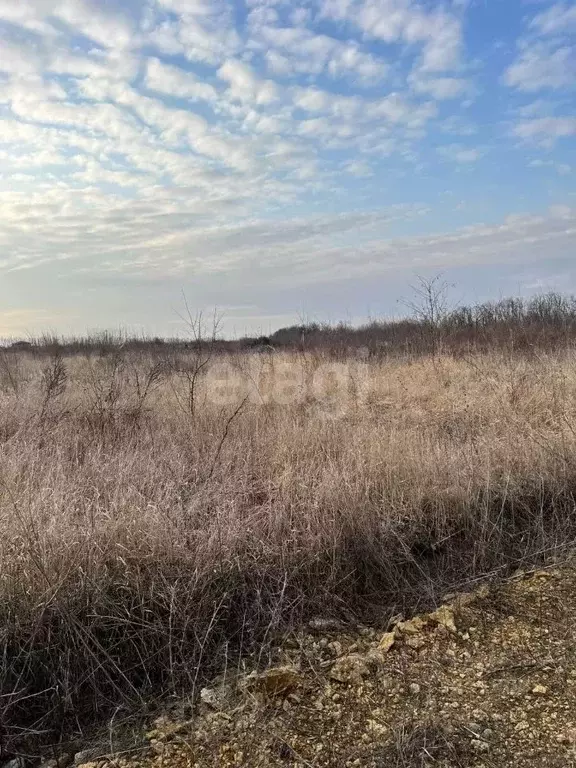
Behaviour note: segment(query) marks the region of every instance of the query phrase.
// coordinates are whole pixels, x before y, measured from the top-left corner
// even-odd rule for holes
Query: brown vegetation
[[[320,351],[334,358],[347,358],[353,350],[362,349],[367,356],[381,358],[440,353],[461,354],[498,349],[526,354],[534,351],[561,348],[576,341],[576,297],[550,293],[526,299],[512,298],[470,306],[450,307],[447,296],[449,286],[439,277],[429,279],[419,278],[413,289],[414,298],[401,303],[410,310],[411,316],[385,320],[379,319],[357,327],[344,323],[334,325],[312,322],[281,328],[269,337],[248,337],[233,341],[222,339],[217,332],[219,319],[216,314],[208,322],[201,315],[193,316],[187,308],[182,319],[188,331],[186,338],[170,339],[136,337],[124,332],[95,334],[88,337],[60,339],[50,336],[12,343],[11,350],[33,350],[37,355],[49,354],[56,344],[65,355],[110,354],[120,347],[126,352],[145,352],[158,358],[173,353],[202,349],[222,353],[233,353],[269,345],[278,350]]]
[[[438,611],[391,624],[385,634],[368,627],[318,626],[313,621],[282,641],[269,668],[261,672],[222,675],[201,693],[199,706],[184,700],[175,702],[133,736],[130,746],[113,737],[93,746],[91,768],[375,768],[573,768],[576,764],[576,660],[574,598],[576,575],[573,562],[551,569],[516,573],[509,579],[477,588],[474,592],[455,595]],[[283,688],[269,684],[282,679]]]
[[[191,692],[238,653],[263,649],[282,629],[315,615],[386,622],[392,613],[436,602],[438,595],[487,573],[498,573],[571,544],[576,530],[576,357],[568,330],[551,325],[549,351],[512,343],[449,354],[437,329],[433,354],[394,353],[336,359],[332,346],[261,355],[246,352],[217,352],[206,343],[163,350],[112,347],[98,355],[88,348],[72,356],[60,347],[0,352],[0,729],[4,755],[16,749],[24,734],[48,741],[68,731],[183,689]]]

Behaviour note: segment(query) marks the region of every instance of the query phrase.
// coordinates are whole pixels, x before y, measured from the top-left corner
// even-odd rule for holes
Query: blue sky
[[[359,321],[369,316],[395,313],[415,274],[442,274],[456,285],[453,299],[471,301],[552,289],[576,291],[576,3],[527,0],[17,0],[0,0],[0,336],[124,327],[171,335],[179,332],[182,291],[192,308],[220,308],[227,334],[270,330],[301,317]]]

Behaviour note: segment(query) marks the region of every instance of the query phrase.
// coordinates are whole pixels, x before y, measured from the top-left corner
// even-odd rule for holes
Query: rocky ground
[[[112,759],[81,753],[75,760],[89,768],[198,768],[239,766],[270,768],[373,767],[386,768],[390,766],[492,768],[503,766],[550,768],[576,767],[576,565],[518,574],[506,583],[462,595],[447,596],[447,603],[435,612],[406,620],[399,616],[385,632],[363,627],[350,630],[320,619],[282,645],[275,663],[268,670],[239,675],[229,674],[202,691],[199,707],[180,703],[152,724],[138,749]]]

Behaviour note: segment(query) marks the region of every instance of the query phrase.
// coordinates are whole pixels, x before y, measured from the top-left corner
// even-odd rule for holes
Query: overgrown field
[[[443,591],[488,573],[497,573],[568,546],[576,534],[576,351],[567,345],[563,349],[520,356],[507,351],[443,356],[332,360],[321,351],[211,356],[195,350],[155,353],[115,350],[103,356],[5,350],[0,356],[0,727],[6,755],[31,734],[47,742],[99,718],[115,717],[171,692],[190,691],[240,653],[256,652],[283,629],[311,616],[345,616],[383,622],[391,613],[433,602]]]

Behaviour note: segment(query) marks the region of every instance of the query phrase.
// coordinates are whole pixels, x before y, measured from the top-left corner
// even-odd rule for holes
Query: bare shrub
[[[60,349],[56,347],[48,364],[43,367],[41,377],[42,402],[39,417],[40,422],[43,422],[50,408],[51,404],[61,396],[65,390],[68,377],[66,366],[63,358]]]

